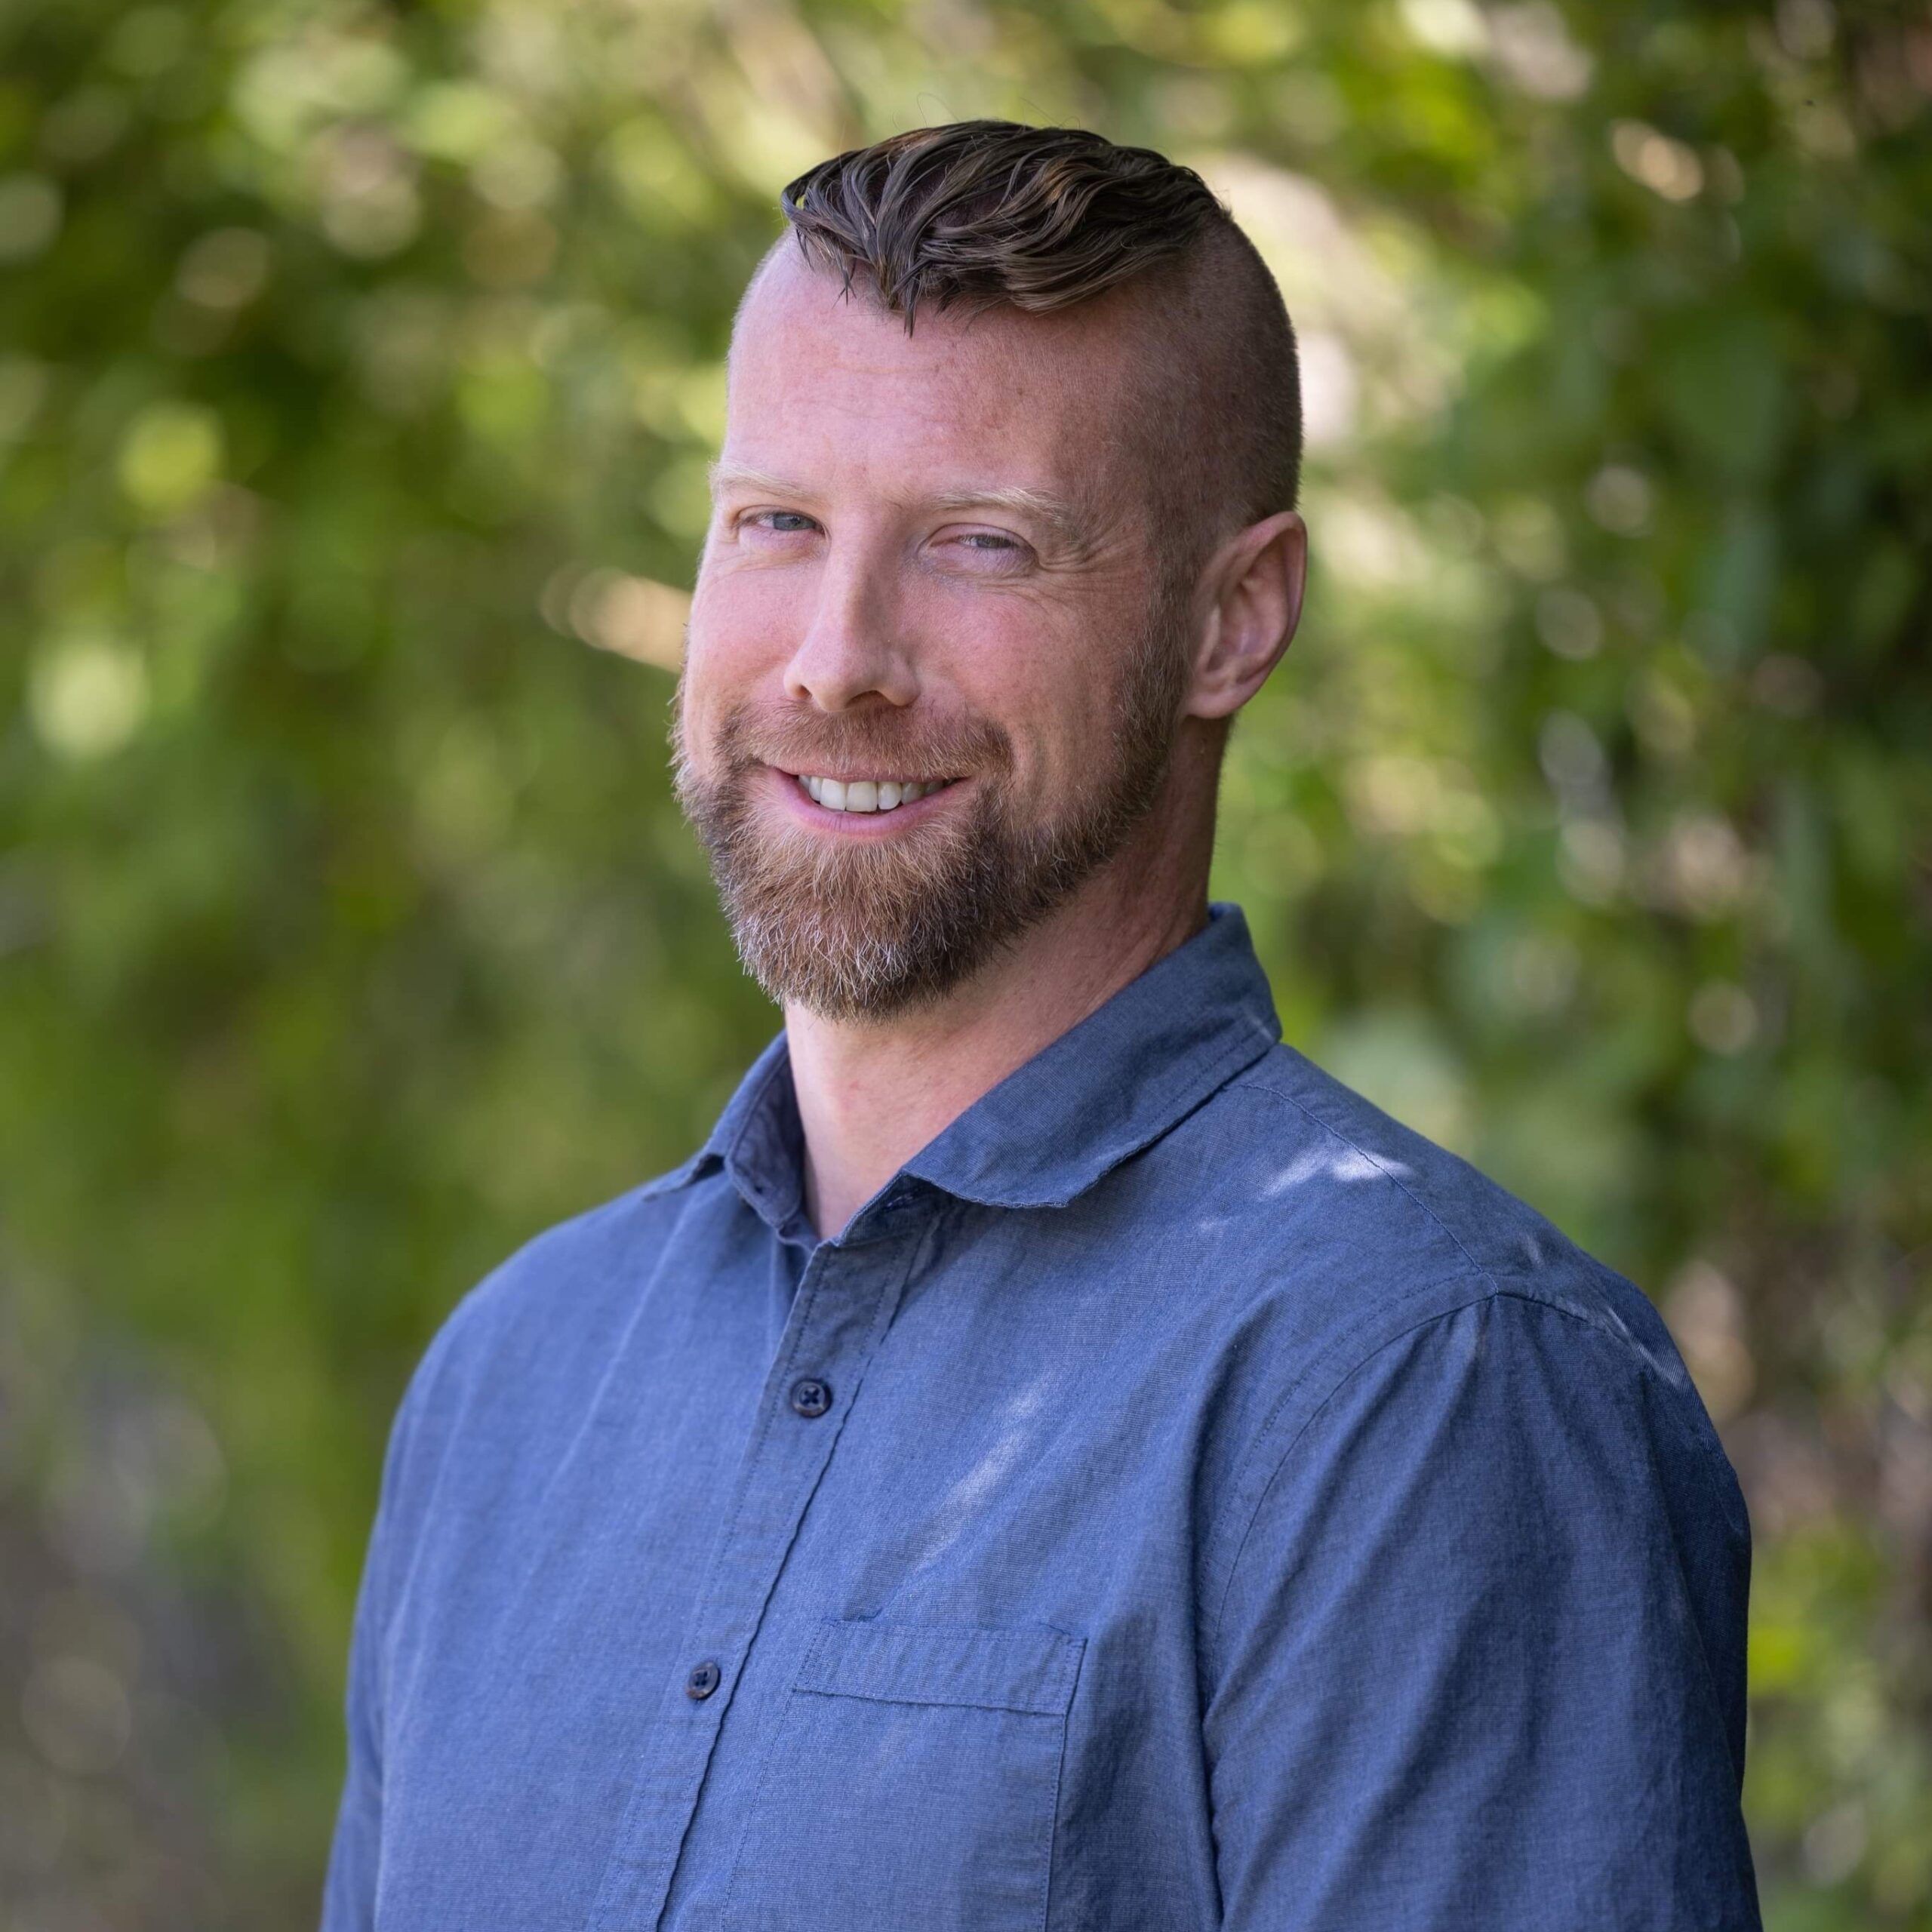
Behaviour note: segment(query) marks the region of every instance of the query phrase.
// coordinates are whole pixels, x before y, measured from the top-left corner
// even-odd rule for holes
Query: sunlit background
[[[0,8],[0,1906],[8,1932],[213,1932],[312,1925],[337,1787],[343,1650],[386,1429],[408,1369],[457,1295],[526,1236],[680,1158],[775,1023],[741,977],[666,783],[663,733],[721,406],[728,317],[789,176],[823,155],[911,124],[983,114],[1087,124],[1198,166],[1268,254],[1302,334],[1315,576],[1303,633],[1235,738],[1217,890],[1248,905],[1293,1043],[1501,1179],[1647,1288],[1666,1312],[1746,1484],[1758,1534],[1749,1814],[1776,1932],[1932,1927],[1932,22],[1919,6],[1461,0],[209,0],[193,7],[11,0]]]

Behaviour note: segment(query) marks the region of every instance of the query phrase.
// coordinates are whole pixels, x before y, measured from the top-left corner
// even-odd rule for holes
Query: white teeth
[[[843,780],[811,775],[801,775],[798,781],[812,799],[829,810],[865,814],[890,811],[939,789],[951,781]]]

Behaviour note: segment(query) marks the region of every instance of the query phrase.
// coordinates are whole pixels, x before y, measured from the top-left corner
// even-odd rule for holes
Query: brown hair
[[[1181,489],[1191,533],[1201,540],[1294,506],[1298,485],[1302,433],[1298,369],[1293,331],[1275,284],[1254,246],[1197,173],[1148,149],[1117,145],[1088,131],[979,119],[907,131],[822,162],[786,186],[781,205],[806,259],[904,316],[909,332],[921,308],[1011,306],[1038,313],[1082,303],[1121,285],[1144,280],[1158,298],[1146,306],[1161,349],[1155,448],[1167,466],[1162,494]],[[1198,452],[1179,482],[1172,468],[1177,446]]]

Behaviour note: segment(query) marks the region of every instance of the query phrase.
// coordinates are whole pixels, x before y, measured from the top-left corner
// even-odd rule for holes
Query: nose
[[[786,695],[827,712],[841,711],[873,697],[899,709],[911,705],[918,694],[918,681],[895,622],[896,607],[881,563],[860,552],[828,557],[820,572],[811,620],[786,667]]]

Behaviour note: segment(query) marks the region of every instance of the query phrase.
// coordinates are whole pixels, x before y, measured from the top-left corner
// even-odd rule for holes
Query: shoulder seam
[[[1384,1337],[1343,1370],[1312,1407],[1271,1464],[1228,1563],[1225,1580],[1204,1632],[1204,1648],[1210,1655],[1220,1641],[1226,1605],[1238,1567],[1266,1501],[1300,1441],[1349,1382],[1383,1353],[1420,1331],[1484,1302],[1510,1300],[1531,1304],[1564,1317],[1616,1346],[1641,1380],[1657,1382],[1675,1401],[1678,1392],[1664,1381],[1644,1350],[1628,1346],[1628,1338],[1591,1313],[1512,1275],[1500,1283],[1487,1271],[1478,1271],[1477,1291],[1449,1306],[1438,1308]],[[1718,1488],[1712,1463],[1711,1447],[1696,1430],[1683,1431],[1706,1482]],[[1318,1365],[1318,1362],[1295,1378],[1257,1433],[1263,1438]],[[1434,1282],[1405,1300],[1454,1285],[1453,1280]],[[1722,1493],[1715,1498],[1727,1519],[1732,1513]],[[1339,1338],[1322,1358],[1334,1353],[1347,1338]]]
[[[1226,1602],[1257,1520],[1282,1469],[1305,1435],[1349,1382],[1383,1352],[1425,1326],[1497,1295],[1496,1284],[1480,1271],[1466,1298],[1418,1317],[1345,1363],[1270,1463],[1226,1565],[1226,1577],[1206,1626],[1204,1647],[1211,1654],[1219,1641]],[[1263,1442],[1297,1396],[1325,1365],[1355,1340],[1367,1322],[1337,1338],[1289,1383],[1255,1432],[1257,1444]],[[1414,1301],[1447,1289],[1466,1277],[1431,1281],[1400,1298],[1401,1301]],[[1211,1531],[1210,1546],[1217,1540]]]

